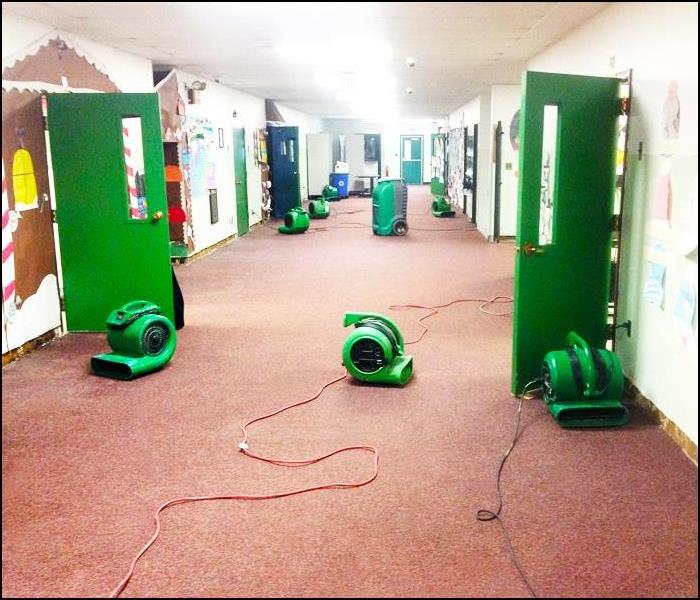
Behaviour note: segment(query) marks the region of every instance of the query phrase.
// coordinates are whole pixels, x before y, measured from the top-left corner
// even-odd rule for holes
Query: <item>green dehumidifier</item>
[[[372,222],[374,234],[385,236],[393,235],[404,236],[408,230],[407,215],[407,187],[402,179],[383,178],[379,180],[372,194],[372,207],[373,211]]]
[[[161,368],[172,358],[176,348],[176,334],[174,324],[161,313],[160,307],[148,301],[133,301],[111,312],[106,321],[108,342],[113,352],[92,356],[91,367],[96,374],[117,379],[128,380]]]
[[[405,385],[413,374],[413,358],[404,354],[404,341],[398,326],[390,319],[382,315],[373,313],[346,313],[344,317],[344,326],[355,325],[355,328],[345,341],[342,352],[342,362],[352,377],[360,381],[380,384]]]
[[[591,349],[587,342],[575,332],[570,332],[566,338],[567,349],[547,352],[543,362],[544,400],[551,414],[562,427],[593,427],[618,426],[626,424],[629,418],[628,410],[621,402],[623,387],[623,373],[618,356],[614,352],[603,349]]]

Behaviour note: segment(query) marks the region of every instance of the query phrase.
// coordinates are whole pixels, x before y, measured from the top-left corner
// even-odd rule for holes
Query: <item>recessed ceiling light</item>
[[[406,59],[406,63],[408,67],[414,67],[416,63],[416,59],[412,57],[407,57]]]
[[[413,93],[413,89],[411,87],[407,87],[406,89],[406,93],[410,95],[411,94]]]

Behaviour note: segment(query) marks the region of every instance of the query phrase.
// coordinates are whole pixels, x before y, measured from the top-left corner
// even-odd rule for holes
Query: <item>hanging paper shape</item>
[[[12,323],[15,317],[16,311],[15,299],[16,293],[15,270],[14,261],[14,245],[12,235],[12,228],[7,189],[7,182],[3,160],[2,165],[2,276],[3,304],[3,314],[8,323]]]
[[[166,182],[181,182],[183,178],[182,172],[177,165],[165,165],[165,176]]]
[[[33,163],[30,153],[24,148],[20,148],[14,153],[12,174],[13,178],[13,188],[15,203],[15,211],[21,211],[38,208],[38,198],[37,187]]]
[[[168,207],[168,218],[170,223],[183,223],[187,220],[185,211],[180,207]]]

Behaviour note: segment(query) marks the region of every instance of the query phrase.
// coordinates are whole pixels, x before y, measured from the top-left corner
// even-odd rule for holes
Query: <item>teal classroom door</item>
[[[523,78],[518,219],[516,243],[512,390],[518,394],[528,382],[540,376],[544,355],[550,350],[564,348],[566,334],[574,329],[595,348],[605,347],[610,282],[617,125],[619,110],[619,79],[527,72]]]
[[[235,128],[233,134],[234,170],[237,217],[237,231],[239,236],[245,235],[249,230],[249,213],[247,189],[247,173],[246,160],[245,137],[244,128]]]
[[[422,184],[423,162],[423,136],[418,136],[400,135],[401,157],[401,177],[406,184]]]
[[[48,94],[48,122],[64,289],[65,312],[69,331],[104,331],[108,313],[131,300],[145,300],[157,303],[168,318],[174,318],[172,278],[169,251],[169,237],[159,105],[157,94],[60,94]]]

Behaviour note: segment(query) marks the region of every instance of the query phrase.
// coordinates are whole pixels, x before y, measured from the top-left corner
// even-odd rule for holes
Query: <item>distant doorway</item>
[[[423,162],[423,136],[400,135],[401,157],[401,178],[409,185],[422,184]]]

